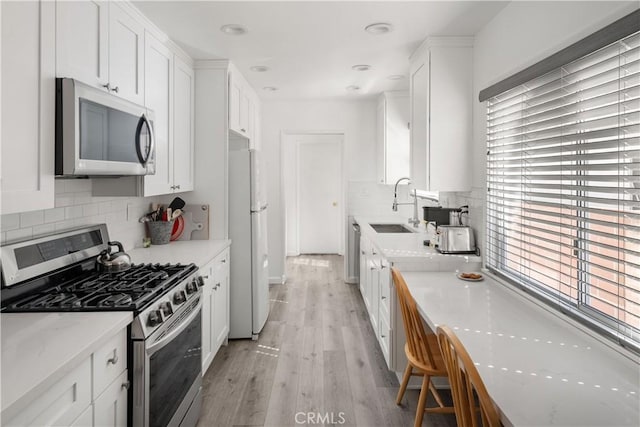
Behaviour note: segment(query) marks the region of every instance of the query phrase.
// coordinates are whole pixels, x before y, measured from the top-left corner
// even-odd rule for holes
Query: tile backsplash
[[[141,246],[145,231],[143,224],[138,222],[138,218],[148,212],[151,203],[160,201],[160,197],[92,197],[92,179],[56,179],[55,184],[55,207],[50,209],[3,215],[0,216],[0,239],[2,244],[13,242],[85,225],[107,223],[110,239],[119,241],[128,249]]]

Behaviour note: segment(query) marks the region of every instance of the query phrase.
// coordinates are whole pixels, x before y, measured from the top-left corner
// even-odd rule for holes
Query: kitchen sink
[[[377,233],[412,233],[413,231],[406,227],[402,224],[369,224]]]

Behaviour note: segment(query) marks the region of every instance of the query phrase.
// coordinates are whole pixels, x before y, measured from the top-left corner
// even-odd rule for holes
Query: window
[[[636,350],[640,348],[640,33],[636,33],[488,99],[487,108],[488,153],[487,158],[487,268],[522,286]]]

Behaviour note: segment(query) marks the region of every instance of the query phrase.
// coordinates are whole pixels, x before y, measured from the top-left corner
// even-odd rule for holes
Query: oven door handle
[[[187,327],[196,316],[200,313],[202,305],[202,299],[200,299],[197,305],[183,322],[172,330],[167,333],[163,338],[157,341],[146,350],[148,356],[151,356],[158,351],[168,344]]]

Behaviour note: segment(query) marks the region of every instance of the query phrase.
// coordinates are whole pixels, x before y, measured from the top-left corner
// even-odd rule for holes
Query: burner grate
[[[128,271],[114,273],[100,272],[93,271],[83,275],[73,277],[60,284],[46,288],[34,294],[24,294],[9,301],[3,301],[3,311],[8,312],[43,311],[88,311],[111,310],[140,310],[197,269],[194,264],[186,265],[137,264],[132,266]]]

